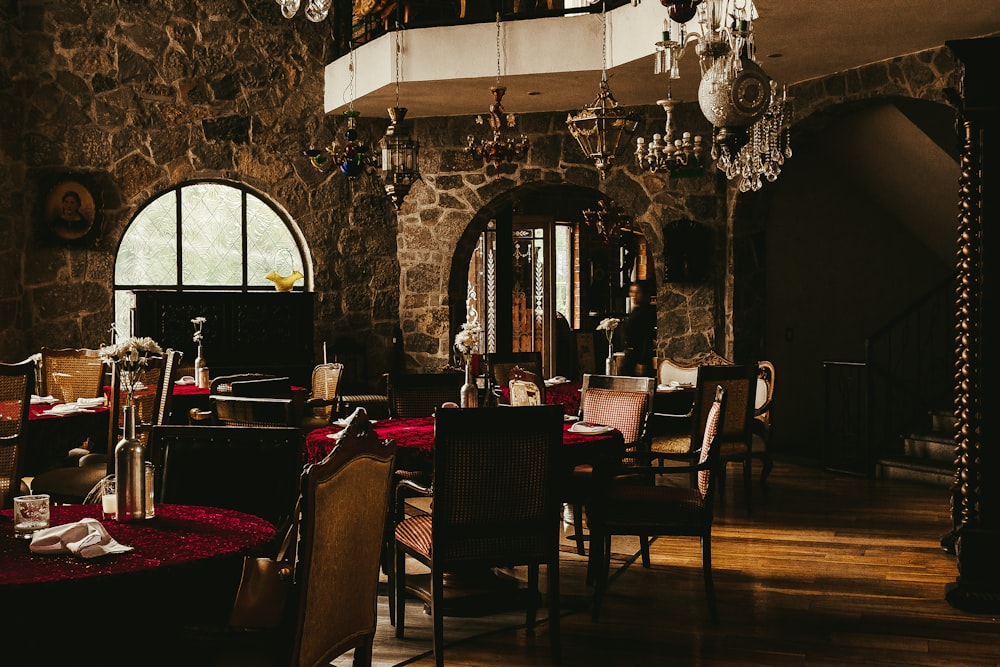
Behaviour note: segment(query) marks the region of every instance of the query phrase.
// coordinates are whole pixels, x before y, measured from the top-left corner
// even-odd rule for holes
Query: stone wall
[[[113,261],[120,237],[139,206],[162,190],[191,179],[221,179],[246,183],[288,212],[303,235],[315,269],[308,281],[317,292],[316,344],[346,336],[367,345],[373,367],[386,367],[398,314],[398,276],[394,215],[377,187],[315,172],[300,152],[315,141],[326,143],[341,129],[339,119],[322,117],[323,67],[330,58],[328,24],[313,24],[300,16],[286,21],[275,2],[224,0],[194,3],[176,1],[109,3],[70,0],[58,3],[24,2],[0,15],[0,97],[5,107],[0,150],[0,172],[5,186],[0,202],[0,265],[4,266],[0,291],[0,359],[17,360],[44,346],[95,346],[107,341],[112,312]],[[103,223],[99,239],[82,246],[46,242],[39,232],[39,202],[49,184],[65,174],[89,179],[102,203]]]

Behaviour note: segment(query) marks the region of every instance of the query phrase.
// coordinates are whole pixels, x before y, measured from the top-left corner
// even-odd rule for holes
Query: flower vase
[[[121,521],[131,521],[145,519],[147,515],[145,444],[136,436],[136,409],[134,405],[128,405],[123,408],[123,418],[124,428],[123,437],[118,442],[115,448],[115,472],[117,484],[116,495],[116,520]]]
[[[210,385],[209,369],[203,355],[202,345],[199,341],[197,355],[194,362],[194,374],[196,387],[208,389]]]
[[[478,388],[472,375],[471,365],[467,362],[465,366],[465,381],[460,390],[460,406],[464,408],[478,407]]]
[[[606,358],[606,362],[605,374],[610,376],[615,374],[615,369],[614,356],[613,351],[609,351],[608,357]]]

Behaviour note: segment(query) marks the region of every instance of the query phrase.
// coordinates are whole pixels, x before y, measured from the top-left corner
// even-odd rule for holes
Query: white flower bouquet
[[[163,351],[159,345],[149,337],[129,337],[111,345],[100,348],[99,355],[104,361],[115,364],[119,371],[120,383],[126,394],[126,406],[132,406],[134,402],[134,394],[139,382],[139,375],[141,371],[147,368],[151,358],[162,355]]]
[[[606,337],[610,348],[613,350],[612,340],[614,335],[614,332],[619,325],[621,321],[619,318],[605,318],[597,325],[596,330],[600,331],[604,331]]]
[[[483,331],[477,322],[467,322],[462,325],[460,331],[455,335],[454,345],[456,349],[462,356],[467,365],[471,357],[478,348],[480,336]]]

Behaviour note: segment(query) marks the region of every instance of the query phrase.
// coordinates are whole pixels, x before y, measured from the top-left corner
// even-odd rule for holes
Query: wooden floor
[[[869,481],[778,461],[771,477],[766,500],[756,485],[754,515],[748,519],[742,504],[743,489],[735,467],[713,533],[713,562],[722,623],[714,627],[708,619],[701,576],[699,545],[694,538],[661,538],[652,545],[653,567],[646,571],[638,561],[629,564],[636,544],[624,540],[615,544],[617,575],[611,584],[599,622],[593,622],[582,560],[567,545],[560,570],[563,587],[562,664],[567,666],[738,665],[1000,665],[1000,621],[988,615],[976,615],[954,609],[944,600],[945,586],[957,578],[956,559],[939,548],[939,537],[949,529],[947,489],[898,481]],[[472,619],[446,618],[446,665],[515,666],[548,665],[548,624],[543,621],[532,638],[524,631],[522,613]],[[434,664],[430,646],[430,620],[415,601],[408,609],[406,640],[396,640],[387,619],[385,598],[380,598],[379,634],[373,655],[376,666]],[[333,664],[350,665],[348,655]]]

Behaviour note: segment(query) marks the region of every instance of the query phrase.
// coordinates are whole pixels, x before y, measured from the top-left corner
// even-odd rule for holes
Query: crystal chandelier
[[[777,86],[757,64],[753,23],[759,16],[752,0],[661,0],[668,8],[669,19],[663,40],[657,43],[656,72],[670,72],[671,79],[679,76],[678,63],[689,42],[695,41],[701,72],[699,102],[702,112],[714,127],[711,155],[719,169],[743,191],[760,189],[764,180],[775,181],[785,160],[791,157],[789,130],[793,113],[793,100],[784,92],[778,97]],[[685,24],[696,16],[697,31],[688,33]],[[677,38],[671,39],[670,23],[676,26],[673,31]]]
[[[606,172],[616,158],[622,137],[630,140],[638,124],[638,120],[634,114],[620,107],[611,92],[607,78],[607,27],[605,4],[602,0],[602,75],[599,93],[593,103],[575,114],[569,114],[566,122],[570,133],[577,141],[583,153],[592,160],[602,179],[606,178]]]
[[[332,0],[308,0],[307,5],[304,11],[305,16],[312,22],[321,22],[327,17],[332,5]],[[301,5],[301,0],[275,0],[280,5],[282,14],[285,18],[290,19],[294,17]]]
[[[594,229],[601,239],[604,245],[608,245],[620,236],[622,230],[631,227],[632,219],[625,213],[623,209],[613,202],[601,198],[597,203],[596,209],[586,209],[582,211],[586,224]]]
[[[501,31],[500,12],[496,12],[497,75],[496,84],[490,89],[493,97],[493,103],[489,109],[488,123],[492,131],[491,138],[478,140],[469,134],[466,152],[484,161],[493,163],[496,168],[503,162],[512,162],[526,159],[529,145],[527,137],[523,134],[516,138],[507,135],[507,129],[515,127],[516,119],[515,114],[505,112],[502,106],[502,100],[507,88],[500,83],[501,67]],[[488,122],[479,114],[476,118],[476,123],[481,125]]]
[[[403,199],[409,191],[413,183],[420,177],[417,167],[418,143],[409,135],[409,130],[404,121],[407,109],[399,106],[400,55],[401,51],[399,36],[401,31],[398,27],[395,33],[395,105],[387,110],[391,121],[380,142],[381,154],[381,172],[384,188],[395,209],[399,210]]]

